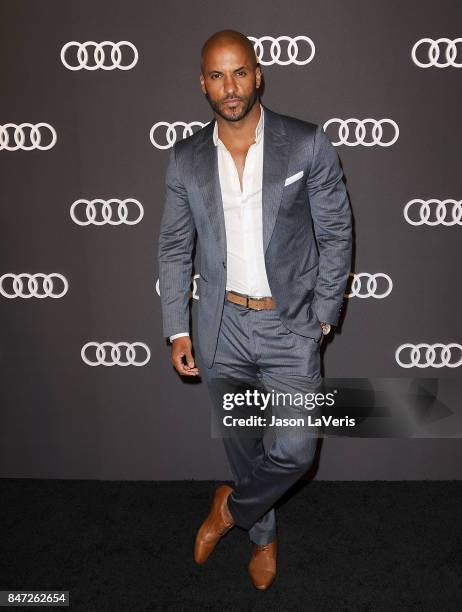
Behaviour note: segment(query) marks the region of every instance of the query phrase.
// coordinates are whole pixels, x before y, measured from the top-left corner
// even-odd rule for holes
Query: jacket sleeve
[[[336,152],[321,125],[318,125],[315,134],[312,163],[307,182],[310,205],[315,234],[319,250],[319,266],[312,307],[320,321],[337,325],[344,297],[344,293],[350,270],[352,247],[352,217],[345,185],[342,180],[343,174]]]
[[[166,175],[166,189],[164,209],[161,220],[158,245],[159,287],[161,301],[163,324],[163,333],[166,337],[189,330],[189,304],[192,269],[192,254],[195,232],[195,226],[188,199],[186,190],[179,176],[174,145],[171,150]]]

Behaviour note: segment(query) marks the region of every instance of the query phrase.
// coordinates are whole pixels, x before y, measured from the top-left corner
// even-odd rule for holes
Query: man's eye
[[[237,74],[244,76],[247,74],[245,71],[241,71]]]

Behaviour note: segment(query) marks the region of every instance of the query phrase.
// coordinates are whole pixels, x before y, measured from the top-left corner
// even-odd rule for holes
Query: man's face
[[[258,65],[254,70],[251,56],[250,58],[247,50],[244,46],[231,42],[223,42],[208,50],[203,60],[202,72],[200,76],[201,88],[214,111],[227,121],[239,121],[250,111],[258,97],[258,89],[261,79],[261,72]]]

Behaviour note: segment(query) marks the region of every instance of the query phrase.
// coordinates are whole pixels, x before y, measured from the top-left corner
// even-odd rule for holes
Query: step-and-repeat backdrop
[[[244,32],[254,44],[265,78],[264,104],[272,110],[323,125],[340,158],[354,215],[354,257],[340,329],[323,352],[324,376],[342,378],[393,378],[460,379],[462,371],[461,276],[462,189],[461,178],[462,10],[459,2],[361,0],[347,3],[341,0],[217,4],[211,0],[158,2],[18,1],[1,3],[0,37],[2,94],[0,104],[1,230],[0,253],[0,476],[8,477],[154,479],[221,478],[230,477],[221,441],[210,436],[210,402],[205,383],[181,379],[170,364],[170,348],[162,335],[157,259],[157,240],[164,199],[167,158],[174,143],[200,129],[214,117],[199,88],[199,57],[202,44],[214,31],[230,28]],[[324,438],[318,462],[317,479],[460,478],[462,446],[454,431],[445,437],[403,438]],[[192,330],[201,293],[199,268],[191,279]]]

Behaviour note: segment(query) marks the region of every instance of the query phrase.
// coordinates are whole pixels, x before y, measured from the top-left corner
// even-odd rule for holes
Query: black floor
[[[1,524],[0,557],[0,590],[70,590],[71,610],[93,611],[194,610],[224,610],[385,611],[458,611],[462,609],[462,481],[430,482],[301,482],[277,509],[279,532],[278,577],[268,592],[256,592],[246,571],[250,550],[246,531],[236,528],[228,533],[205,564],[197,567],[193,560],[193,544],[196,531],[207,514],[215,482],[149,482],[5,479],[0,481]]]

